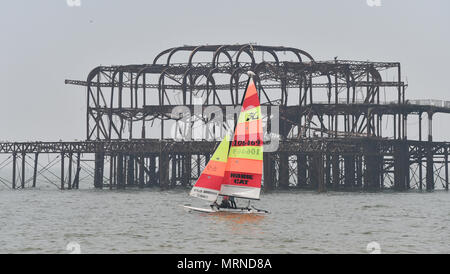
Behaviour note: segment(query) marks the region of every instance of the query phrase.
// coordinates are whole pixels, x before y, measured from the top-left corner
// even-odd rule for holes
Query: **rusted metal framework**
[[[262,105],[276,105],[287,111],[298,112],[299,107],[303,113],[295,116],[287,115],[293,123],[309,120],[315,116],[320,120],[322,129],[329,131],[339,131],[337,118],[337,113],[350,112],[345,114],[344,131],[350,133],[367,132],[367,135],[379,135],[380,116],[373,107],[380,104],[380,87],[394,88],[396,104],[403,104],[405,100],[405,84],[399,80],[388,82],[381,79],[380,71],[394,69],[400,80],[400,63],[388,63],[346,61],[316,62],[308,52],[293,48],[246,45],[219,45],[217,46],[186,46],[166,50],[157,55],[152,64],[105,67],[97,67],[89,73],[86,82],[69,81],[65,83],[87,86],[87,140],[95,139],[99,140],[144,138],[148,122],[154,123],[154,119],[170,119],[169,115],[173,107],[178,105],[191,106],[199,103],[193,102],[200,97],[204,106],[212,105],[221,106],[239,104],[242,95],[248,69],[254,71],[258,77]],[[172,59],[178,52],[187,52],[187,63],[173,63]],[[334,106],[334,110],[328,106],[328,114],[313,105],[320,101]],[[196,61],[196,56],[207,52],[209,59]],[[403,137],[403,121],[399,123],[398,137]],[[280,57],[287,52],[291,54],[291,60],[284,60]],[[160,138],[164,140],[164,126],[162,121]],[[328,119],[328,125],[323,124],[324,114]],[[399,109],[394,115],[401,116],[403,110]],[[359,109],[353,108],[354,104],[360,104]],[[126,125],[128,134],[123,134]],[[257,59],[258,52],[262,58]],[[341,106],[340,111],[335,105]],[[373,113],[368,113],[370,107]]]
[[[94,187],[160,186],[167,187],[178,185],[189,186],[195,181],[216,145],[216,138],[224,133],[211,123],[216,113],[210,109],[220,110],[235,109],[241,102],[249,70],[255,72],[261,103],[265,108],[265,129],[271,136],[275,135],[280,144],[276,151],[265,153],[264,190],[294,187],[316,189],[374,189],[391,188],[399,190],[414,188],[432,190],[436,187],[448,189],[448,152],[450,143],[432,141],[432,118],[434,113],[450,113],[449,102],[424,104],[406,99],[406,85],[402,80],[400,63],[338,60],[317,61],[308,52],[294,48],[246,44],[242,45],[209,45],[177,47],[161,51],[151,63],[139,65],[101,66],[94,68],[88,75],[86,81],[66,80],[66,84],[85,86],[87,95],[86,141],[71,143],[0,143],[0,153],[14,154],[12,166],[16,165],[16,155],[47,153],[60,153],[62,159],[76,155],[95,154]],[[413,118],[418,120],[418,141],[408,138],[407,120]],[[422,140],[422,117],[425,112],[428,119],[428,139]],[[180,123],[185,117],[174,115],[180,105],[194,114]],[[193,125],[200,120],[204,133],[193,138]]]

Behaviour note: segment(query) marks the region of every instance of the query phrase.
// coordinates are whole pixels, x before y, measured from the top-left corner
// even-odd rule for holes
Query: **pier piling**
[[[27,154],[23,153],[21,155],[22,164],[21,169],[21,188],[24,189],[25,187],[25,165],[26,155]]]
[[[36,152],[35,154],[34,161],[33,172],[32,187],[35,188],[36,186],[37,178],[37,174],[39,153]]]
[[[13,153],[12,171],[12,189],[15,189],[16,187],[16,168],[17,154],[15,153]]]

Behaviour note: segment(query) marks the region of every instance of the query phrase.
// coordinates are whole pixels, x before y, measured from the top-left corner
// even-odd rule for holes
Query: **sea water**
[[[0,189],[0,253],[239,253],[450,253],[450,193],[441,190],[432,193],[406,192],[399,193],[389,192],[368,193],[354,192],[333,192],[319,193],[307,191],[276,192],[263,194],[260,201],[254,202],[256,207],[270,210],[271,214],[265,216],[224,214],[205,214],[185,211],[182,205],[208,206],[208,203],[188,196],[188,189],[179,189],[164,191],[158,189],[102,190],[89,189],[61,191],[51,187],[34,189],[16,190]],[[246,201],[238,201],[238,205],[246,205]]]

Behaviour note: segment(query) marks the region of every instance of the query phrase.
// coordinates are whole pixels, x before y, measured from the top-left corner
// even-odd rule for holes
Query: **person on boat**
[[[219,207],[220,209],[220,205],[217,203],[217,199],[210,205],[212,209],[215,207],[218,209]]]
[[[237,207],[235,200],[236,199],[232,196],[228,198],[230,199],[229,200],[231,208],[232,208],[236,209]]]
[[[229,208],[231,207],[230,203],[229,198],[228,196],[223,196],[222,201],[220,205],[220,208]]]
[[[230,196],[223,196],[222,203],[221,201],[220,208],[236,208],[236,204],[233,196],[229,197]]]

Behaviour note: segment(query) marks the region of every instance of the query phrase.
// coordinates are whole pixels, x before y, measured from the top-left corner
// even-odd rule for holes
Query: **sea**
[[[207,207],[208,203],[188,196],[189,189],[160,190],[156,189],[101,190],[95,189],[69,190],[60,191],[54,187],[40,187],[42,188],[18,190],[0,189],[0,253],[162,253],[166,254],[181,253],[262,253],[362,253],[450,253],[450,193],[445,191],[425,192],[349,192],[279,191],[261,194],[261,201],[252,202],[255,207],[270,210],[269,215],[206,214],[186,211],[182,205],[202,206]],[[238,205],[247,205],[246,201],[238,200]]]

